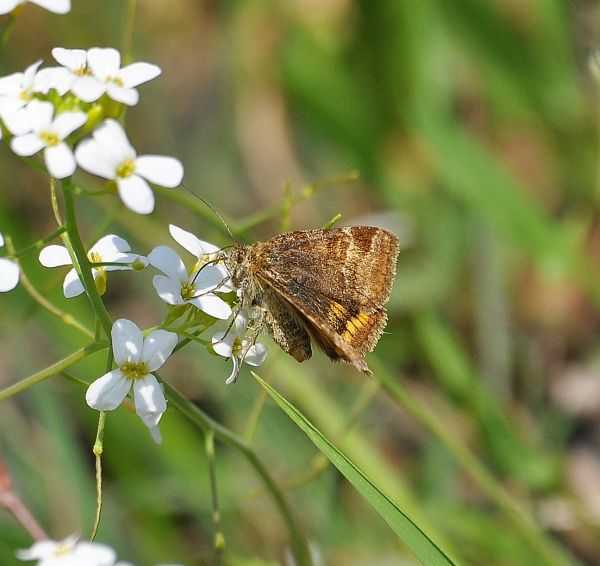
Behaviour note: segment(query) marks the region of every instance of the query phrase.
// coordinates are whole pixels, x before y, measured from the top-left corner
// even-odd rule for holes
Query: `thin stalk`
[[[71,192],[71,180],[65,179],[62,184],[62,189],[65,211],[65,218],[68,237],[70,247],[69,251],[73,260],[73,263],[84,286],[89,300],[93,310],[103,330],[107,337],[111,336],[112,321],[108,313],[97,288],[91,270],[91,266],[78,229],[73,196]]]
[[[57,307],[45,298],[33,285],[25,273],[23,269],[20,269],[20,284],[32,298],[36,302],[44,309],[67,325],[72,326],[91,338],[95,338],[93,332],[86,327],[70,314]],[[6,235],[6,244],[9,254],[14,255],[14,248],[11,237]]]
[[[13,396],[44,380],[56,375],[60,374],[68,367],[90,355],[98,351],[108,347],[108,340],[102,340],[90,344],[74,352],[68,356],[44,369],[39,371],[0,391],[0,402]]]
[[[253,450],[239,437],[204,413],[170,385],[163,381],[166,394],[172,405],[176,407],[186,417],[205,432],[212,431],[216,439],[220,440],[240,453],[254,469],[264,483],[266,489],[270,493],[288,528],[290,534],[292,550],[299,566],[311,566],[311,560],[308,545],[297,526],[283,494]]]

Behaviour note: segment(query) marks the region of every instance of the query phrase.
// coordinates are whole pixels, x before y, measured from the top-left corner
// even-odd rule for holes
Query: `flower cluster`
[[[120,53],[113,48],[95,48],[87,50],[56,48],[51,52],[59,66],[42,68],[39,60],[23,71],[0,78],[0,118],[4,132],[10,135],[10,147],[19,156],[28,157],[42,152],[47,171],[56,180],[71,177],[78,167],[106,180],[107,189],[116,191],[127,208],[138,214],[150,214],[155,208],[155,199],[150,184],[176,188],[183,178],[183,166],[176,158],[153,155],[138,155],[112,111],[125,105],[135,105],[139,99],[138,86],[158,76],[161,71],[157,66],[142,61],[121,67]],[[256,366],[264,361],[267,351],[263,344],[256,343],[257,331],[253,328],[251,339],[245,338],[249,324],[248,319],[235,305],[238,298],[223,260],[225,256],[221,249],[174,225],[168,227],[174,240],[194,257],[189,266],[174,249],[165,245],[156,246],[146,257],[132,252],[129,243],[114,233],[104,236],[88,249],[87,257],[95,285],[100,296],[106,291],[108,272],[118,270],[140,270],[150,266],[158,271],[152,282],[157,294],[168,306],[167,317],[160,327],[146,335],[131,321],[120,318],[112,327],[112,348],[116,367],[89,385],[86,397],[89,406],[101,412],[118,408],[132,390],[135,410],[158,443],[161,439],[158,425],[167,406],[163,389],[155,374],[175,349],[180,335],[188,341],[200,341],[212,353],[232,360],[233,369],[226,383],[237,380],[242,362]],[[44,267],[72,266],[64,278],[63,291],[66,299],[78,296],[86,291],[81,278],[81,258],[77,259],[72,247],[52,244],[41,249],[39,260]],[[19,281],[19,264],[12,258],[0,258],[0,292],[12,290]],[[208,341],[198,339],[198,335],[219,321],[224,321],[225,329]],[[58,8],[58,2],[38,0],[41,6]]]
[[[116,185],[120,198],[129,209],[139,214],[148,214],[154,210],[154,196],[148,182],[171,188],[178,186],[183,178],[183,165],[173,157],[150,155],[138,156],[120,124],[112,118],[107,118],[96,128],[98,117],[109,113],[111,106],[102,102],[110,100],[119,105],[136,105],[139,99],[138,86],[158,76],[162,70],[155,65],[143,61],[121,67],[121,54],[113,48],[92,48],[88,50],[56,48],[51,53],[60,66],[40,69],[41,61],[36,61],[25,70],[0,78],[0,118],[4,127],[12,136],[10,147],[20,157],[30,157],[42,151],[46,168],[51,176],[60,179],[72,176],[79,167]],[[93,136],[79,141],[81,137],[91,131]]]

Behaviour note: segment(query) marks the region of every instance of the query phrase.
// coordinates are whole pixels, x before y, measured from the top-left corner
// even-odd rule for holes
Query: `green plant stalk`
[[[275,217],[278,217],[285,213],[287,208],[292,207],[313,197],[317,191],[324,188],[333,187],[354,182],[359,179],[359,173],[354,170],[348,173],[338,176],[326,178],[308,185],[302,188],[299,193],[285,198],[281,204],[274,207],[263,210],[247,218],[235,226],[234,233],[243,233]]]
[[[212,431],[216,439],[220,440],[242,454],[258,475],[271,495],[287,526],[290,534],[292,550],[299,566],[308,566],[312,565],[308,544],[297,526],[284,496],[265,467],[252,449],[239,437],[204,413],[174,388],[163,380],[164,388],[170,403],[192,422],[206,433]]]
[[[57,307],[53,304],[36,289],[26,275],[21,267],[20,274],[20,282],[26,291],[32,298],[37,303],[51,314],[61,320],[64,324],[72,326],[91,338],[95,338],[93,332],[86,327],[74,317],[70,314]],[[7,234],[6,239],[7,250],[11,256],[15,257],[15,250],[11,238]],[[58,232],[63,233],[61,228],[54,233]]]
[[[435,437],[439,440],[455,459],[458,464],[475,482],[480,488],[506,515],[512,522],[514,528],[526,543],[538,553],[543,564],[560,566],[573,563],[572,557],[566,555],[563,549],[548,539],[525,513],[521,507],[503,488],[496,480],[467,449],[453,438],[424,405],[422,404],[391,376],[383,364],[374,357],[369,362],[373,370],[375,378],[381,383],[383,389]]]
[[[69,251],[73,260],[74,265],[78,272],[93,310],[106,336],[110,338],[112,326],[112,321],[108,313],[97,288],[91,270],[91,266],[77,226],[75,207],[71,189],[72,181],[68,178],[62,181],[62,189],[65,211],[65,221],[70,248]]]
[[[90,344],[74,352],[68,356],[44,369],[37,372],[6,388],[0,392],[0,402],[13,396],[46,379],[59,374],[75,363],[98,351],[108,347],[108,340],[102,340]]]
[[[11,257],[17,258],[22,256],[32,251],[35,251],[40,249],[45,245],[60,236],[66,229],[62,226],[56,230],[52,233],[36,242],[18,250],[8,251],[11,253]]]

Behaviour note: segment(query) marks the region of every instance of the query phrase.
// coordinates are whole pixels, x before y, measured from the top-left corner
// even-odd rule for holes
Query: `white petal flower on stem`
[[[17,551],[17,558],[24,561],[37,560],[37,566],[112,566],[117,558],[114,550],[106,545],[94,542],[79,541],[77,536],[73,535],[61,541],[45,540],[35,542],[30,548]]]
[[[232,327],[226,332],[220,332],[214,335],[212,339],[212,345],[215,352],[219,355],[232,360],[233,366],[232,371],[225,384],[230,384],[236,381],[239,374],[241,361],[252,366],[260,366],[264,361],[268,353],[267,348],[263,343],[252,343],[244,337],[248,324],[247,318],[240,312],[236,317]]]
[[[235,289],[228,272],[221,259],[224,258],[223,249],[213,244],[200,239],[193,234],[174,225],[170,224],[169,229],[171,236],[185,249],[197,258],[197,262],[191,271],[199,271],[205,264],[210,263],[216,267],[222,274],[222,282],[218,290],[221,292],[229,292]]]
[[[18,263],[16,261],[6,258],[0,258],[0,292],[5,292],[13,290],[18,285],[20,271]],[[4,247],[4,238],[1,232],[0,235],[0,247]]]
[[[123,401],[133,385],[136,412],[151,432],[155,440],[160,441],[157,425],[166,409],[166,401],[162,388],[153,373],[161,367],[171,354],[177,343],[177,334],[163,330],[156,330],[144,337],[140,329],[133,322],[126,319],[118,319],[113,325],[111,335],[115,362],[118,367],[93,382],[89,387],[86,394],[86,400],[89,406],[100,411],[108,411],[117,408]]]
[[[95,263],[116,263],[124,265],[110,265],[93,267],[92,272],[97,288],[102,295],[106,289],[107,272],[115,270],[129,270],[134,269],[131,264],[136,263],[141,267],[146,266],[148,262],[146,258],[138,254],[130,253],[131,248],[128,242],[117,236],[112,234],[103,237],[88,250],[88,260]],[[40,263],[46,267],[54,267],[72,265],[72,260],[66,248],[59,245],[49,245],[41,250],[39,257]],[[74,267],[66,275],[63,286],[65,298],[71,298],[84,293],[84,287]]]
[[[11,147],[16,154],[22,156],[30,156],[44,149],[44,158],[47,169],[51,176],[60,179],[70,176],[75,171],[76,165],[75,159],[71,150],[64,140],[70,134],[86,123],[87,115],[83,112],[64,112],[54,117],[54,106],[50,102],[34,100],[27,105],[26,109],[32,128],[32,132],[16,136],[11,141]]]
[[[59,47],[52,49],[52,54],[55,60],[62,66],[43,69],[42,71],[48,74],[47,82],[49,83],[50,87],[56,89],[61,96],[70,90],[75,96],[85,102],[93,102],[102,96],[106,89],[104,85],[92,75],[87,65],[87,51],[80,49],[67,49]]]
[[[92,48],[87,51],[87,66],[92,74],[103,86],[109,97],[116,101],[130,106],[138,103],[139,95],[135,87],[156,77],[162,72],[158,66],[144,62],[136,62],[121,68],[121,55],[115,48]]]
[[[30,65],[24,72],[18,72],[0,78],[0,115],[7,129],[14,135],[21,135],[32,130],[31,120],[24,107],[33,100],[36,93],[47,93],[50,87],[49,78],[43,71],[37,71],[43,61],[39,60]]]
[[[75,156],[78,164],[85,170],[103,178],[115,181],[121,200],[131,210],[139,214],[149,214],[154,210],[155,202],[154,193],[146,181],[170,188],[178,186],[183,178],[183,167],[180,161],[172,157],[149,155],[139,156],[131,145],[123,129],[118,122],[109,119],[93,132],[92,138],[85,139],[76,147]]]
[[[167,246],[158,246],[152,250],[148,256],[149,263],[164,273],[164,275],[156,275],[153,279],[153,284],[161,299],[171,305],[178,305],[191,304],[213,317],[219,319],[228,319],[232,313],[230,305],[214,293],[220,291],[228,278],[227,272],[223,265],[204,265],[199,269],[193,268],[189,273],[181,257],[171,248]]]

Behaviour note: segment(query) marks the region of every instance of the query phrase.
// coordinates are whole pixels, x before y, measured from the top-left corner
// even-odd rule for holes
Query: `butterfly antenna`
[[[228,224],[217,210],[204,199],[198,195],[190,189],[184,185],[181,185],[183,189],[196,198],[202,202],[206,207],[210,209],[221,222],[225,228],[227,232],[236,243],[239,244],[241,243],[239,241],[233,233]]]

